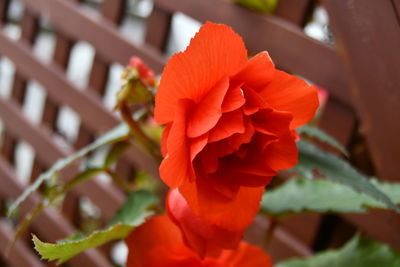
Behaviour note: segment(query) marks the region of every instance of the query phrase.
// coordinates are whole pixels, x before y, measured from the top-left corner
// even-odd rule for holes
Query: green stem
[[[109,175],[112,180],[116,183],[124,190],[128,192],[131,192],[135,190],[135,186],[132,184],[128,183],[109,169],[105,169],[104,171]]]
[[[16,231],[12,241],[10,242],[6,248],[5,253],[7,256],[9,252],[10,252],[18,238],[27,228],[30,224],[40,213],[43,210],[44,206],[43,202],[41,200],[41,202],[37,204],[35,208],[28,214],[27,214],[23,220],[19,225]]]
[[[157,144],[150,138],[146,135],[137,123],[132,117],[130,111],[128,107],[125,103],[121,103],[119,107],[119,109],[124,121],[130,126],[133,135],[138,142],[153,156],[156,160],[161,161],[161,156],[159,153],[159,148]]]

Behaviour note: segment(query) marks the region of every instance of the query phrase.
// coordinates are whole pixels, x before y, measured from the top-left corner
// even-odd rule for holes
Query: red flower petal
[[[261,249],[255,246],[250,245],[245,242],[241,242],[238,249],[234,251],[230,250],[225,250],[219,258],[218,262],[226,264],[228,266],[254,267],[272,267],[272,261],[270,257]]]
[[[237,80],[245,83],[246,87],[248,87],[254,90],[259,91],[263,89],[267,84],[271,82],[274,77],[274,73],[275,67],[269,55],[266,51],[263,51],[253,57],[249,60],[247,62],[241,71],[231,78],[233,80]]]
[[[207,145],[200,155],[200,159],[201,165],[202,168],[205,173],[213,173],[218,169],[219,163],[217,146],[213,145]]]
[[[225,95],[229,87],[229,80],[225,77],[218,82],[213,89],[209,91],[201,101],[197,103],[191,113],[188,124],[187,133],[188,137],[194,138],[199,136],[205,133],[215,126],[222,115],[221,106]]]
[[[207,144],[209,138],[209,134],[207,133],[198,137],[190,139],[190,160],[193,161],[197,155],[198,154],[202,151]]]
[[[190,99],[198,103],[215,85],[219,81],[224,77],[233,75],[239,71],[247,61],[247,52],[242,39],[229,26],[207,22],[199,31],[191,41],[186,50],[182,53],[178,53],[171,58],[164,69],[156,97],[155,114],[155,120],[160,124],[164,124],[173,120],[175,115],[177,103],[179,99]]]
[[[275,76],[271,83],[264,89],[260,93],[265,100],[274,108],[278,110],[290,112],[293,116],[293,120],[291,124],[291,128],[296,128],[301,126],[311,120],[314,115],[319,104],[318,99],[317,91],[313,86],[309,86],[306,82],[296,77],[282,71],[276,70],[275,72]]]
[[[233,230],[233,231],[245,228],[252,223],[254,217],[258,211],[264,187],[240,187],[233,198],[226,198],[218,192],[204,179],[197,179],[194,183],[186,182],[178,189],[187,201],[194,213],[203,219],[222,228]]]
[[[290,132],[285,135],[281,136],[279,140],[268,145],[262,158],[266,161],[265,162],[271,169],[276,170],[282,170],[290,168],[296,165],[298,161],[298,150],[293,137]]]
[[[186,134],[186,124],[188,112],[192,104],[189,100],[181,100],[178,104],[176,116],[169,133],[167,141],[167,155],[162,162],[160,166],[160,176],[169,187],[175,188],[188,179],[193,179],[194,175],[192,164],[190,158],[189,143]]]
[[[129,251],[127,262],[127,267],[145,266],[144,264],[147,260],[149,251],[151,251],[154,247],[159,246],[167,248],[176,246],[182,242],[181,232],[177,226],[171,222],[168,216],[155,216],[134,230],[125,241],[128,247]]]
[[[229,144],[234,150],[234,151],[238,150],[241,145],[244,144],[245,144],[250,142],[255,132],[254,126],[253,125],[248,117],[244,117],[245,132],[242,134],[235,134],[228,139],[227,140],[227,141]]]
[[[264,134],[278,136],[285,134],[290,131],[290,124],[293,118],[292,114],[288,112],[284,111],[271,110],[267,109],[264,109],[254,114],[250,117],[256,130],[256,131],[260,132]]]
[[[209,133],[209,138],[208,142],[215,142],[229,137],[236,133],[238,133],[243,134],[245,131],[243,119],[243,115],[241,110],[236,110],[231,112],[225,113],[223,115],[216,125]]]
[[[168,138],[172,125],[172,123],[168,123],[170,124],[167,124],[162,133],[161,140],[161,153],[164,158],[166,156],[168,151],[167,146],[167,142]]]
[[[222,104],[222,112],[224,113],[233,111],[239,108],[244,105],[245,101],[243,90],[242,91],[241,87],[244,83],[238,83],[231,85],[226,94]]]
[[[217,256],[221,253],[222,249],[235,249],[239,243],[244,229],[240,231],[230,231],[212,224],[195,215],[183,197],[177,189],[170,191],[167,198],[167,209],[168,213],[172,219],[181,229],[187,245],[193,249],[202,259],[206,256]]]
[[[244,106],[244,111],[245,115],[250,115],[255,113],[261,109],[259,108],[262,108],[266,106],[267,104],[263,98],[255,91],[253,89],[245,87],[244,94],[246,101],[246,102]]]
[[[269,256],[260,249],[243,242],[241,242],[236,250],[223,250],[219,257],[207,257],[203,260],[193,251],[184,245],[182,234],[178,227],[171,221],[169,217],[165,216],[155,216],[134,230],[125,240],[128,250],[127,267],[156,267],[160,266],[167,267],[225,267],[229,266],[234,267],[250,266],[259,267],[263,266],[267,267],[271,266]]]

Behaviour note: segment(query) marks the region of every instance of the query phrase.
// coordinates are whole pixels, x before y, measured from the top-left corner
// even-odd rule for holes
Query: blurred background
[[[1,146],[0,179],[1,218],[0,223],[0,266],[41,266],[36,255],[32,250],[29,234],[22,238],[8,259],[4,258],[4,248],[13,233],[10,227],[17,222],[5,218],[5,212],[10,202],[43,171],[58,159],[87,144],[100,134],[118,124],[118,116],[113,109],[121,82],[120,76],[131,56],[139,56],[159,75],[167,59],[174,53],[184,50],[202,23],[208,20],[229,25],[243,37],[251,55],[266,49],[279,68],[299,76],[321,88],[323,104],[315,123],[342,143],[350,152],[349,161],[367,175],[377,175],[387,180],[398,180],[396,163],[400,157],[398,116],[400,104],[398,67],[400,62],[398,56],[392,56],[399,39],[398,16],[399,5],[386,1],[379,5],[371,1],[344,1],[288,0],[266,1],[264,8],[251,5],[245,6],[223,0],[0,0],[0,142]],[[358,230],[400,249],[400,218],[389,211],[375,211],[368,215],[298,215],[285,219],[271,242],[270,252],[275,260],[308,255],[327,248],[340,246]],[[98,177],[93,183],[70,196],[59,210],[52,210],[37,219],[30,230],[46,241],[55,241],[78,229],[92,228],[104,224],[122,200],[124,195],[104,177]],[[121,241],[83,254],[65,265],[72,266],[104,266],[124,263],[126,251]],[[146,172],[157,178],[157,164],[133,150],[116,168],[121,176],[128,180],[134,180],[139,173]],[[270,222],[258,217],[246,237],[253,243],[261,243],[260,229],[267,229]],[[30,208],[28,202],[21,213]],[[93,155],[93,161],[102,155]]]

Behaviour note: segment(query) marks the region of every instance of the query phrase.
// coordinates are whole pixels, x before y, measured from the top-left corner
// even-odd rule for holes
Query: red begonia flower
[[[244,229],[234,231],[214,225],[202,219],[193,212],[183,197],[177,189],[172,189],[167,196],[166,205],[168,214],[170,217],[181,230],[185,244],[197,253],[202,259],[206,256],[217,256],[221,253],[222,249],[236,249],[237,246],[242,238]]]
[[[185,246],[179,228],[166,216],[155,216],[132,232],[125,241],[128,247],[128,251],[127,267],[199,267],[267,267],[272,266],[271,260],[269,256],[259,248],[248,244],[242,241],[236,250],[224,250],[219,257],[207,257],[202,259],[193,251]]]
[[[248,60],[245,46],[240,36],[227,26],[208,22],[201,28],[185,51],[174,55],[168,62],[164,70],[156,97],[155,112],[155,120],[161,124],[166,124],[162,139],[162,151],[164,158],[160,167],[160,176],[169,187],[178,189],[190,206],[194,213],[212,224],[235,231],[243,228],[251,223],[258,209],[263,189],[279,170],[290,168],[297,163],[296,128],[308,122],[313,116],[318,106],[318,101],[316,89],[296,77],[276,69],[267,52],[262,52]]]

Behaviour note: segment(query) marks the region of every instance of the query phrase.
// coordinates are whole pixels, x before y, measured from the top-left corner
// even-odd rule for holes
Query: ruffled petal
[[[191,101],[185,100],[181,100],[178,104],[176,117],[170,129],[167,141],[167,154],[160,166],[160,178],[170,187],[175,188],[186,180],[189,179],[193,179],[194,175],[193,167],[190,158],[190,150],[188,138],[186,136],[186,123],[189,110],[192,104]]]
[[[218,169],[219,163],[217,146],[213,145],[207,145],[200,155],[200,159],[201,165],[203,172],[208,173],[213,173]]]
[[[302,126],[312,119],[317,109],[319,104],[317,90],[302,80],[296,77],[282,71],[276,70],[275,72],[275,76],[271,83],[260,92],[260,95],[274,108],[278,110],[290,112],[293,116],[293,120],[290,125],[292,129]]]
[[[215,85],[219,81],[225,76],[231,76],[239,71],[247,61],[247,51],[241,37],[237,34],[229,27],[225,25],[207,22],[199,31],[191,41],[186,50],[171,57],[164,69],[156,97],[155,112],[155,120],[160,124],[164,124],[173,120],[175,115],[177,103],[179,99],[190,99],[198,103]]]
[[[255,133],[255,130],[253,125],[248,117],[244,117],[245,132],[242,134],[237,133],[227,139],[227,143],[229,143],[229,144],[234,151],[238,150],[241,145],[244,144],[249,143],[252,139]]]
[[[271,169],[276,170],[282,170],[290,168],[294,166],[298,163],[298,150],[293,137],[291,133],[289,133],[280,137],[278,141],[272,143],[266,147],[264,155],[262,156],[265,162]]]
[[[245,228],[252,223],[253,220],[258,211],[264,187],[240,187],[234,197],[229,199],[214,190],[213,186],[203,179],[197,179],[195,183],[186,182],[179,189],[180,192],[184,197],[195,214],[207,221],[220,227],[234,231],[235,231]]]
[[[266,109],[264,109],[254,114],[250,117],[253,123],[254,128],[259,132],[269,135],[279,136],[285,134],[290,131],[290,125],[293,118],[291,113],[285,111],[281,111]]]
[[[149,252],[153,250],[153,248],[158,246],[166,248],[173,247],[183,242],[181,233],[179,229],[166,215],[162,216],[156,216],[151,218],[151,219],[135,229],[125,240],[127,246],[129,251],[127,262],[127,267],[134,267],[145,266],[146,260],[147,262]]]
[[[236,133],[243,134],[245,131],[243,117],[241,110],[236,110],[231,112],[225,113],[223,115],[216,125],[209,133],[209,138],[208,142],[215,142],[229,137]]]
[[[232,77],[232,80],[237,80],[245,83],[246,87],[252,88],[254,90],[259,91],[265,87],[269,83],[273,80],[275,72],[275,67],[269,55],[266,51],[264,51],[259,53],[247,61],[246,65],[243,68],[239,73]]]
[[[243,109],[245,115],[249,115],[253,114],[257,112],[267,104],[263,98],[254,90],[250,88],[245,88],[244,93],[244,94],[246,101],[244,106]]]
[[[255,267],[272,267],[272,261],[268,254],[267,254],[260,248],[249,244],[245,242],[241,242],[237,250],[234,251],[230,250],[225,250],[218,259],[218,262],[225,264],[227,266]]]
[[[166,126],[163,130],[161,138],[161,153],[164,158],[166,156],[168,151],[167,146],[167,142],[170,130],[171,130],[172,124],[173,123],[170,123],[166,125]]]
[[[198,154],[204,149],[207,144],[209,136],[209,134],[207,133],[198,137],[190,139],[190,160],[193,161]]]
[[[241,90],[241,86],[244,84],[242,83],[237,83],[235,84],[230,84],[230,88],[229,88],[227,93],[226,94],[222,104],[222,112],[224,113],[233,111],[243,106],[245,102],[244,94],[242,88]]]
[[[183,197],[177,189],[169,191],[166,204],[168,213],[172,219],[180,228],[184,237],[186,244],[195,251],[202,259],[206,256],[211,256],[215,257],[219,255],[223,249],[235,249],[239,243],[242,237],[243,231],[230,231],[212,224],[195,215]]]
[[[188,122],[187,135],[192,138],[197,137],[205,133],[211,129],[215,126],[222,115],[222,110],[221,106],[226,93],[229,87],[229,80],[225,77],[218,82],[215,86],[200,102],[195,105]]]

